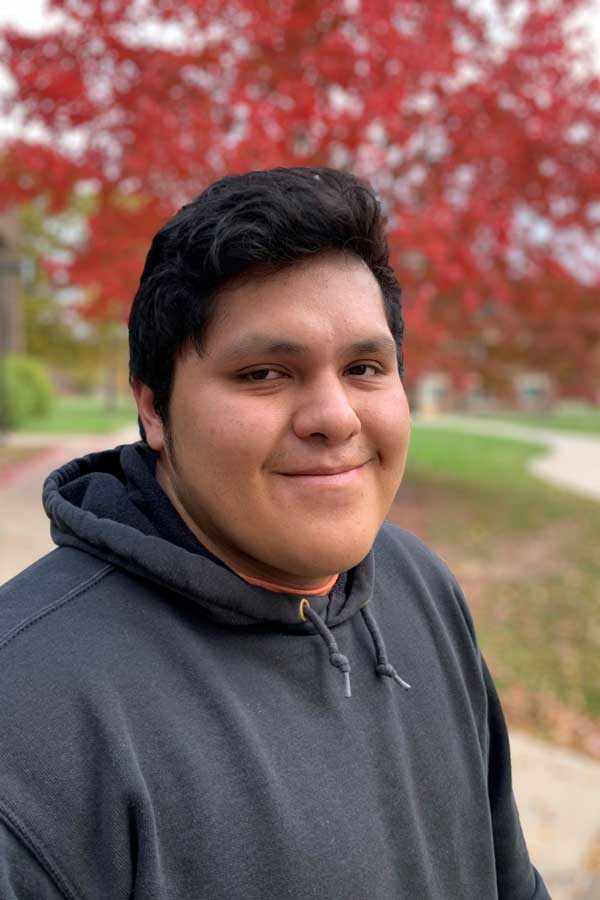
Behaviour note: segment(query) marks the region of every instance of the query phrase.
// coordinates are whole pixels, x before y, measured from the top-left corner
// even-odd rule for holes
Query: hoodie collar
[[[256,625],[261,623],[293,630],[313,630],[313,626],[300,616],[300,597],[294,594],[274,593],[263,587],[247,583],[201,544],[180,518],[154,477],[155,454],[140,442],[75,459],[51,473],[44,484],[43,504],[51,523],[52,539],[60,546],[73,546],[193,600],[210,619],[226,625]],[[372,549],[362,562],[339,578],[330,595],[309,597],[311,609],[331,628],[349,618],[368,603],[372,595],[374,574]]]

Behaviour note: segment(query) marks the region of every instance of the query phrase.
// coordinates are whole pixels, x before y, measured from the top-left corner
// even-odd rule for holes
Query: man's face
[[[157,475],[164,490],[200,541],[239,573],[290,587],[308,589],[319,586],[332,574],[349,569],[366,556],[397,492],[404,469],[409,439],[409,411],[397,366],[395,345],[386,320],[380,289],[370,269],[355,257],[333,254],[320,256],[281,272],[241,282],[221,293],[202,356],[191,349],[177,361],[169,409],[169,443],[159,418],[152,410],[152,394],[140,385],[135,391],[150,446],[160,451]]]

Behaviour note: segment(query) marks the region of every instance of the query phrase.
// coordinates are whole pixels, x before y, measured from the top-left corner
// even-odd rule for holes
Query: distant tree
[[[22,289],[24,304],[25,350],[31,356],[44,360],[62,382],[61,386],[81,391],[91,391],[103,387],[107,407],[115,407],[117,383],[124,370],[126,355],[126,334],[117,310],[114,322],[89,316],[89,299],[86,291],[64,286],[65,275],[64,266],[68,265],[75,246],[83,241],[82,228],[87,204],[81,204],[79,209],[72,207],[64,213],[52,216],[41,198],[20,206],[20,246],[22,262]]]
[[[600,380],[598,289],[600,278],[597,253],[600,216],[600,88],[583,35],[573,40],[573,17],[589,4],[584,0],[494,0],[492,20],[478,13],[480,4],[457,0],[252,0],[52,0],[50,8],[63,14],[62,24],[46,35],[30,36],[4,29],[5,57],[15,88],[5,102],[43,137],[22,139],[4,147],[4,204],[44,195],[52,210],[64,209],[83,188],[95,198],[86,239],[67,268],[71,280],[89,288],[87,315],[100,320],[116,310],[125,318],[151,234],[175,208],[221,174],[282,164],[323,164],[350,168],[374,182],[390,218],[392,259],[404,287],[409,344],[408,376],[442,365],[459,376],[473,370],[499,381],[526,359],[554,372],[568,389],[591,395]]]
[[[73,311],[59,296],[46,265],[55,253],[64,254],[64,241],[54,227],[55,223],[49,218],[42,198],[20,206],[20,246],[22,282],[24,305],[25,350],[30,355],[43,358],[50,363],[68,362],[77,351],[78,343],[73,327]]]

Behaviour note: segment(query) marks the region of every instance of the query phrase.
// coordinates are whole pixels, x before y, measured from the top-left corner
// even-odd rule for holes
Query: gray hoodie
[[[457,583],[444,564],[414,536],[386,522],[366,559],[340,578],[330,596],[312,597],[300,610],[301,598],[249,585],[198,544],[157,486],[147,450],[134,444],[71,462],[48,477],[43,498],[58,548],[0,589],[0,900],[456,900],[548,900],[548,892],[529,859],[512,793],[508,737],[497,694],[478,648],[470,614]]]

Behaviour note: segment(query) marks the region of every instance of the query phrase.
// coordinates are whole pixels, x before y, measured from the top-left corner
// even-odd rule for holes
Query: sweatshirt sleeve
[[[0,899],[5,900],[69,900],[56,886],[54,882],[38,862],[36,858],[8,828],[0,820]]]
[[[500,701],[487,665],[482,657],[482,665],[488,698],[489,753],[488,758],[488,787],[492,821],[499,900],[552,900],[541,877],[530,861],[513,793],[509,738]]]

